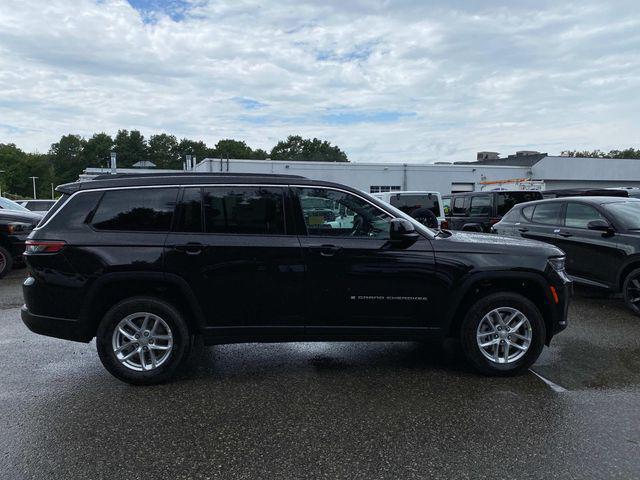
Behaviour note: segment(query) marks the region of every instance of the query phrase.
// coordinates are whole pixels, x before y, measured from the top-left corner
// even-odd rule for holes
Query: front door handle
[[[203,244],[194,242],[189,242],[189,243],[178,245],[176,245],[172,248],[176,251],[184,253],[188,255],[197,255],[201,253],[204,246]]]
[[[563,231],[559,232],[559,235],[566,238],[574,236],[571,233],[567,232],[561,232]]]
[[[314,245],[308,247],[310,252],[318,254],[325,257],[329,257],[333,256],[338,253],[343,249],[339,246],[328,244],[324,244],[322,245]]]

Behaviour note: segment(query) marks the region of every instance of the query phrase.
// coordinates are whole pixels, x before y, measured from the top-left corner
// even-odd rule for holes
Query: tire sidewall
[[[627,288],[632,279],[640,277],[640,268],[632,271],[627,275],[623,283],[623,291],[622,291],[625,303],[628,309],[635,315],[640,316],[640,311],[633,306],[630,301],[627,294]]]
[[[477,301],[469,310],[461,326],[461,343],[466,358],[475,369],[486,375],[503,376],[518,374],[529,368],[538,358],[544,346],[546,335],[546,331],[544,319],[535,305],[524,296],[512,293],[494,293]],[[496,364],[487,359],[482,353],[476,339],[478,325],[484,316],[489,312],[500,307],[509,307],[517,309],[525,315],[530,323],[532,331],[532,340],[528,351],[517,361],[507,364]]]
[[[110,309],[104,316],[98,327],[96,335],[96,345],[99,357],[105,368],[118,379],[134,385],[149,385],[161,383],[169,379],[188,356],[190,341],[189,331],[181,313],[173,305],[153,297],[135,297],[120,302]],[[115,328],[122,319],[131,314],[138,312],[148,312],[159,316],[168,324],[173,336],[173,348],[167,361],[157,368],[150,371],[142,372],[132,370],[123,365],[117,358],[112,347],[112,338]]]
[[[2,278],[8,274],[11,270],[13,265],[13,258],[10,252],[4,247],[0,246],[0,256],[5,257],[4,268],[0,272],[0,278]]]

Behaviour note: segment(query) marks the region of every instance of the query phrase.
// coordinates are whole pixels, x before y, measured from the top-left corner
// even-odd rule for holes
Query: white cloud
[[[212,143],[229,136],[266,149],[290,133],[325,138],[343,148],[352,160],[408,161],[471,160],[477,150],[496,150],[506,154],[518,149],[538,149],[556,154],[563,149],[638,147],[640,67],[640,12],[634,1],[604,2],[501,1],[381,2],[296,1],[260,2],[247,0],[228,2],[198,0],[171,2],[159,9],[160,1],[136,0],[139,11],[123,0],[31,0],[4,0],[0,9],[0,142],[14,142],[28,150],[45,150],[64,133],[116,132],[118,128],[140,129],[146,136],[163,131]]]

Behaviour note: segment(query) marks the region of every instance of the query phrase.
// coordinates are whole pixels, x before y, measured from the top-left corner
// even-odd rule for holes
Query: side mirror
[[[414,225],[408,220],[401,218],[393,218],[390,223],[390,245],[397,248],[407,248],[416,242],[420,236],[416,231]]]
[[[608,233],[613,233],[613,229],[607,221],[599,219],[588,222],[587,227],[590,230],[600,231]]]

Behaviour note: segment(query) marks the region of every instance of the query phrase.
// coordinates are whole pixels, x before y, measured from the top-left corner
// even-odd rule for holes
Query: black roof
[[[69,194],[80,190],[84,190],[123,187],[174,185],[194,185],[223,183],[280,184],[285,185],[293,183],[303,185],[334,186],[356,192],[353,188],[331,182],[311,180],[305,177],[295,175],[224,173],[190,173],[129,174],[100,175],[91,180],[64,184],[57,187],[58,192]]]

